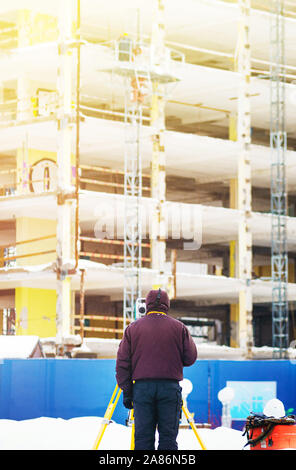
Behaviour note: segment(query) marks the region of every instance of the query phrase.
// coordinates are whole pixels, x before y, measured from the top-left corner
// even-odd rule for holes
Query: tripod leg
[[[132,408],[130,418],[131,422],[132,421],[131,438],[131,446],[130,450],[134,450],[135,444],[135,430],[134,415],[134,411]]]
[[[182,409],[193,431],[200,445],[202,450],[206,450],[206,448],[197,431],[197,429],[194,422],[192,417],[189,412],[187,408],[183,405]]]
[[[101,441],[105,431],[110,421],[122,391],[121,389],[118,389],[118,385],[116,385],[105,413],[100,428],[99,432],[92,449],[97,450]]]

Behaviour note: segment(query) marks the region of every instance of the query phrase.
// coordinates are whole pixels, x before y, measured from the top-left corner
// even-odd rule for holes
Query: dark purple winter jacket
[[[197,360],[197,348],[186,326],[181,322],[165,314],[157,313],[150,313],[130,324],[125,330],[123,338],[118,349],[116,365],[116,378],[118,386],[126,393],[130,395],[132,388],[132,381],[140,379],[174,379],[180,381],[183,379],[183,367],[192,365]]]

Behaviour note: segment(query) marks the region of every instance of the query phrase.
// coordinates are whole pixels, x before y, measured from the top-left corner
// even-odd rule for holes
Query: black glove
[[[132,398],[128,395],[125,393],[123,393],[123,403],[124,407],[128,409],[132,409],[133,407]]]

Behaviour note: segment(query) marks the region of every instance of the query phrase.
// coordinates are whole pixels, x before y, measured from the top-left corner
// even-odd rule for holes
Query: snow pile
[[[38,336],[22,336],[4,335],[0,335],[0,359],[14,359],[19,358],[23,359],[33,357],[35,352],[40,345],[40,351],[38,357],[43,355]]]
[[[4,419],[0,420],[0,450],[91,450],[99,431],[102,418],[96,417],[80,417],[67,420],[56,418],[41,417],[39,418],[21,421],[7,420]],[[207,450],[242,450],[246,442],[246,436],[242,436],[242,432],[224,427],[220,427],[213,430],[205,428],[198,429],[199,435],[205,445]],[[99,448],[101,450],[126,450],[130,449],[131,437],[131,428],[113,422],[107,426]],[[192,430],[180,428],[178,439],[179,450],[197,450],[201,448]]]

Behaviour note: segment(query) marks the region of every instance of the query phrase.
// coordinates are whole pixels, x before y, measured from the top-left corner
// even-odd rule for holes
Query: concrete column
[[[151,234],[151,267],[157,271],[157,278],[155,282],[154,288],[161,287],[165,289],[167,282],[164,276],[164,267],[166,260],[166,228],[164,212],[164,206],[166,195],[165,149],[164,144],[165,120],[165,112],[164,85],[154,79],[152,86],[151,111],[152,141],[153,141],[151,175],[151,195],[156,201],[157,206],[152,215]],[[160,65],[164,59],[165,55],[164,36],[165,31],[164,20],[164,0],[155,0],[155,20],[153,25],[151,41],[151,47],[155,65]]]
[[[73,82],[73,48],[69,45],[72,39],[72,31],[74,19],[74,2],[71,0],[65,0],[60,4],[59,15],[59,56],[57,89],[58,93],[58,140],[57,163],[58,168],[57,187],[57,335],[58,339],[70,333],[71,305],[71,280],[67,271],[75,266],[74,227],[74,189],[72,182],[71,150],[73,126],[72,104]]]
[[[239,346],[244,349],[249,357],[251,356],[251,350],[253,343],[252,318],[252,292],[251,288],[252,270],[252,238],[250,222],[251,220],[251,165],[250,160],[251,126],[250,91],[251,69],[250,30],[250,20],[251,0],[239,0],[240,15],[239,26],[239,38],[237,56],[237,70],[240,76],[238,99],[237,132],[237,141],[239,146],[237,207],[240,212],[239,228],[238,235],[238,276],[242,282],[242,288],[239,294],[239,323],[238,327],[239,341]]]

